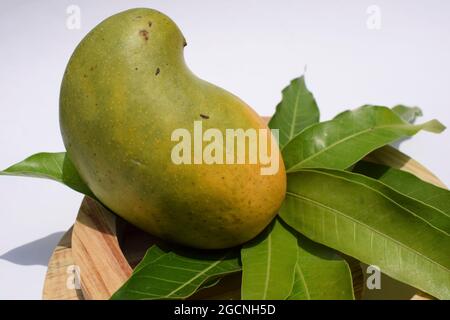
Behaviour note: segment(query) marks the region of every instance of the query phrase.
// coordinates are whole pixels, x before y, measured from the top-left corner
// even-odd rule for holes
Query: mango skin
[[[114,212],[136,226],[165,240],[192,247],[206,249],[218,249],[236,246],[250,240],[263,230],[275,216],[285,196],[287,175],[280,155],[280,169],[276,175],[260,175],[261,164],[206,165],[175,165],[171,160],[171,151],[176,142],[170,141],[173,129],[184,128],[192,130],[194,121],[202,120],[203,129],[218,128],[224,133],[226,128],[267,128],[265,122],[245,103],[230,93],[196,77],[186,66],[183,53],[186,42],[181,32],[174,22],[160,12],[149,9],[131,9],[112,16],[95,27],[80,43],[71,57],[63,78],[60,95],[60,123],[63,140],[69,156],[82,177],[98,199]]]

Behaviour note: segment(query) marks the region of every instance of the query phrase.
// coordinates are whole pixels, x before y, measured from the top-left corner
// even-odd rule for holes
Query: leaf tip
[[[424,129],[430,132],[435,133],[442,133],[445,129],[446,131],[446,126],[444,125],[439,121],[435,119],[434,119],[424,123]]]

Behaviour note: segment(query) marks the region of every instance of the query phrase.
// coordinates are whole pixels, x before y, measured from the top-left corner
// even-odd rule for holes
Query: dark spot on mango
[[[150,20],[148,23],[149,28],[150,27],[152,27],[152,22]]]
[[[160,68],[158,67],[155,72],[155,76],[159,75],[160,72]]]
[[[209,116],[204,114],[200,114],[200,117],[204,119],[209,119],[210,117]]]
[[[147,42],[149,38],[149,32],[146,30],[144,29],[139,31],[139,35],[143,37]]]

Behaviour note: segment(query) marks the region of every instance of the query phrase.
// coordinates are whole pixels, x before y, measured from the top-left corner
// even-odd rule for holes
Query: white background
[[[426,119],[437,118],[450,127],[450,1],[373,0],[337,1],[252,1],[248,0],[206,1],[124,1],[0,0],[0,169],[4,168],[36,152],[64,150],[58,125],[58,107],[59,87],[66,63],[75,47],[87,32],[103,19],[122,10],[134,7],[151,7],[166,13],[179,25],[187,40],[186,59],[192,70],[200,76],[238,95],[262,115],[271,115],[281,96],[280,91],[293,78],[301,75],[307,65],[307,84],[316,96],[324,120],[340,111],[369,103],[391,106],[400,103],[420,106],[424,111]],[[64,230],[69,228],[74,219],[82,196],[54,182],[27,178],[0,177],[0,299],[40,299],[47,261],[53,248]],[[411,155],[437,174],[446,184],[450,184],[450,171],[448,167],[450,132],[439,135],[422,133],[401,145],[401,150]],[[71,30],[66,27],[67,7],[73,4],[81,8],[81,29]],[[381,12],[381,29],[374,30],[367,27],[369,5],[377,5]]]

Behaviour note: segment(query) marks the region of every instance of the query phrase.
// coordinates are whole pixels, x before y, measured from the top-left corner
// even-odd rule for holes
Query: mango
[[[170,18],[155,10],[139,8],[125,11],[108,18],[95,27],[79,44],[71,57],[63,77],[60,94],[60,127],[67,152],[81,176],[99,200],[112,211],[139,228],[168,241],[196,248],[213,249],[233,247],[250,240],[263,230],[275,216],[285,196],[286,186],[285,168],[277,146],[270,151],[277,152],[279,167],[275,174],[261,174],[264,163],[201,163],[182,164],[173,162],[173,148],[179,142],[173,140],[174,131],[181,128],[192,131],[195,123],[201,124],[203,131],[214,128],[225,135],[227,129],[267,129],[266,123],[248,105],[232,94],[195,76],[185,64],[183,52],[187,42],[178,27]],[[236,151],[237,145],[226,149],[225,154]],[[245,147],[250,153],[256,150]],[[251,159],[249,153],[244,159]]]

